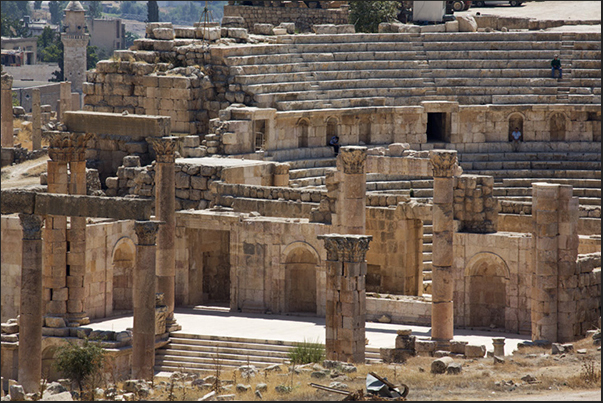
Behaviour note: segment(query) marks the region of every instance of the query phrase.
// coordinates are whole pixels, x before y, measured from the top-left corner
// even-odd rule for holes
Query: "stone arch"
[[[136,252],[136,246],[132,239],[128,237],[122,237],[116,243],[113,249],[112,256],[113,282],[112,295],[112,301],[113,311],[126,310],[133,310],[133,272],[135,268]]]
[[[339,136],[339,122],[337,118],[335,117],[328,117],[326,120],[326,140],[325,145],[329,145],[329,142],[332,137],[336,135]]]
[[[507,264],[499,255],[488,252],[483,252],[475,255],[471,258],[465,268],[465,287],[466,293],[465,304],[467,324],[471,327],[483,327],[505,329],[506,325],[505,315],[508,304],[507,287],[510,277],[510,272]]]
[[[567,118],[565,114],[561,112],[555,112],[550,115],[549,119],[549,123],[550,141],[565,141],[566,137],[567,125]]]
[[[308,119],[300,119],[297,124],[298,130],[298,147],[301,148],[307,148],[309,144],[309,127],[310,125]]]
[[[519,128],[519,130],[522,134],[525,142],[524,124],[525,116],[519,112],[515,112],[510,114],[508,118],[508,141],[512,141],[511,133],[513,132],[515,128]]]
[[[304,242],[294,242],[286,247],[283,253],[285,265],[285,308],[286,312],[313,313],[317,313],[317,270],[320,264],[320,259],[316,250],[310,245]]]

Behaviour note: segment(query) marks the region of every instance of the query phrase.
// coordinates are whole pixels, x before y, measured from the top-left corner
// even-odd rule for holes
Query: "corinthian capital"
[[[159,163],[175,163],[175,155],[176,141],[180,138],[173,136],[169,136],[167,137],[155,138],[147,137],[147,142],[152,146],[155,151],[156,155],[156,161]]]
[[[351,235],[330,234],[318,236],[318,239],[324,240],[325,248],[327,251],[327,260],[332,261],[339,261],[353,263],[360,263],[365,261],[366,253],[369,248],[369,244],[372,239],[372,236],[360,235]]]
[[[27,240],[41,240],[41,230],[43,222],[43,218],[41,216],[32,214],[19,214],[21,224],[23,231],[23,235],[22,239]]]
[[[93,134],[75,132],[59,131],[48,131],[44,133],[44,137],[49,141],[49,157],[56,162],[66,162],[85,161],[85,153],[88,141],[93,138]]]
[[[13,76],[4,71],[1,76],[1,89],[4,90],[11,90],[12,88],[13,80]]]
[[[455,170],[455,165],[457,162],[457,150],[430,150],[430,159],[433,169],[433,177],[453,177]]]
[[[138,239],[138,245],[155,245],[157,233],[159,226],[163,222],[153,221],[135,221],[134,225],[134,229],[137,235]]]
[[[340,148],[340,154],[343,165],[343,169],[345,174],[361,174],[365,172],[365,165],[367,154],[367,147],[350,146]]]

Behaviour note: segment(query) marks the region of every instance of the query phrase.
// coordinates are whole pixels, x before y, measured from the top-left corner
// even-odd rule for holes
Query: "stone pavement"
[[[314,341],[325,342],[325,318],[306,316],[256,314],[230,312],[227,308],[205,307],[194,308],[175,308],[175,319],[182,327],[181,333],[185,333],[215,336],[252,338],[253,339],[293,341]],[[430,337],[430,327],[420,326],[366,322],[366,337],[369,341],[368,347],[385,348],[394,348],[397,329],[412,328],[412,335],[426,339]],[[454,329],[454,340],[467,341],[472,344],[484,345],[488,351],[493,351],[492,338],[497,337],[506,337],[505,355],[510,355],[520,342],[530,340],[529,336],[491,331],[482,331],[463,329]],[[122,331],[133,326],[133,317],[129,315],[120,317],[95,320],[88,326],[95,330],[101,330]]]

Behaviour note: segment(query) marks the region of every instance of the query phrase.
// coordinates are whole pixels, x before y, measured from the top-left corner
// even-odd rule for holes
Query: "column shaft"
[[[365,234],[366,228],[366,155],[366,147],[342,147],[338,156],[337,164],[342,180],[340,184],[337,201],[338,231],[345,234],[354,234],[361,235]]]
[[[136,264],[133,279],[133,297],[134,319],[133,328],[132,375],[133,379],[139,379],[152,380],[154,375],[155,337],[155,323],[156,317],[155,312],[156,270],[156,237],[159,223],[155,222],[135,221],[135,228],[138,238]]]
[[[41,358],[43,314],[42,295],[42,244],[41,235],[42,217],[26,214],[21,214],[20,218],[23,229],[21,286],[20,297],[19,340],[18,362],[19,360],[18,378],[19,382],[27,393],[38,392],[42,373],[42,363]]]
[[[433,255],[432,300],[431,335],[432,339],[441,342],[441,349],[445,348],[454,335],[453,288],[452,273],[454,228],[453,223],[453,174],[456,161],[456,151],[432,150],[430,154],[434,175],[433,212]]]
[[[164,294],[164,301],[168,308],[168,319],[172,318],[175,305],[175,221],[175,170],[174,163],[161,163],[157,162],[155,172],[156,200],[156,219],[166,223],[159,228],[157,238],[157,269],[158,291]]]
[[[41,108],[40,89],[35,87],[32,91],[32,151],[41,149]]]
[[[13,78],[10,74],[3,73],[1,77],[1,147],[14,147],[13,126],[12,96],[12,86]]]
[[[63,121],[65,111],[66,112],[72,110],[71,82],[65,81],[60,83],[60,120]]]

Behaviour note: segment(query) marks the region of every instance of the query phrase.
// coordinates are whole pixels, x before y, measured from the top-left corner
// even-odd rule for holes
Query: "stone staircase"
[[[297,35],[278,37],[279,43],[224,50],[225,59],[234,83],[252,99],[254,106],[275,108],[281,111],[354,107],[415,105],[424,100],[454,100],[464,104],[561,103],[600,104],[600,34],[592,33],[530,32],[485,33],[425,33],[324,35]],[[564,67],[564,79],[559,82],[550,77],[550,60],[553,53],[560,53]]]
[[[259,369],[280,364],[289,364],[288,353],[295,343],[275,340],[263,340],[234,337],[197,335],[180,332],[171,332],[168,345],[156,351],[155,372],[182,372],[208,375],[215,374],[217,369],[230,373],[240,367],[246,365],[252,365]],[[366,347],[366,363],[374,363],[381,362],[379,348]]]
[[[423,295],[427,294],[430,295],[432,294],[431,285],[432,287],[432,274],[433,230],[432,220],[425,220],[423,223]]]

